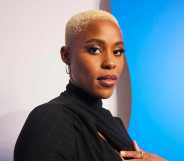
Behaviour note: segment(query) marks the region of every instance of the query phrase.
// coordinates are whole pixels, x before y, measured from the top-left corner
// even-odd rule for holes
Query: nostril
[[[115,63],[105,63],[107,64],[103,64],[102,67],[105,69],[114,69],[116,67]]]

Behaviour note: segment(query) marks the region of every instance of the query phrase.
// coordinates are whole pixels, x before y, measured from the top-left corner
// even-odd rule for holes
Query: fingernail
[[[128,156],[126,155],[128,154],[124,151],[120,151],[120,155],[124,157]]]

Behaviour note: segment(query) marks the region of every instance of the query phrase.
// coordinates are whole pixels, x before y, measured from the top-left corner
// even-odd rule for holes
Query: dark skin
[[[70,75],[71,82],[78,86],[82,88],[92,95],[98,98],[107,98],[111,96],[114,87],[119,77],[122,72],[124,65],[124,58],[123,54],[124,48],[121,34],[120,30],[114,30],[117,28],[116,24],[106,21],[104,24],[103,28],[100,27],[102,22],[94,22],[87,27],[84,31],[77,35],[70,46],[65,46],[61,55],[63,60],[66,64],[69,64],[71,72]],[[111,81],[112,85],[106,86],[100,81],[99,82],[98,78],[107,75],[114,75],[118,78],[112,82]]]
[[[113,22],[105,20],[98,20],[92,22],[81,32],[74,37],[70,44],[70,45],[62,47],[61,52],[61,56],[63,61],[69,66],[70,70],[70,81],[74,84],[83,89],[93,96],[97,98],[109,98],[112,94],[114,88],[123,70],[125,61],[124,54],[124,48],[122,36],[120,28]],[[132,161],[167,161],[160,157],[150,153],[144,152],[144,155],[140,155],[140,151],[139,147],[135,143],[135,151],[121,151],[119,154],[121,158],[125,161],[128,159]],[[98,78],[105,77],[106,78],[102,80]]]

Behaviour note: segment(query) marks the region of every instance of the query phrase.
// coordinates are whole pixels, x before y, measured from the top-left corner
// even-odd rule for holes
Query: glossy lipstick
[[[117,76],[115,75],[103,75],[105,76],[101,76],[96,79],[99,81],[100,85],[102,85],[104,87],[110,87],[114,86],[117,80]]]

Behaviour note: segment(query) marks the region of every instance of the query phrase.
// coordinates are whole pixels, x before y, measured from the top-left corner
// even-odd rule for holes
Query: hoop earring
[[[67,74],[70,74],[70,66],[68,65],[66,65],[65,70]]]

